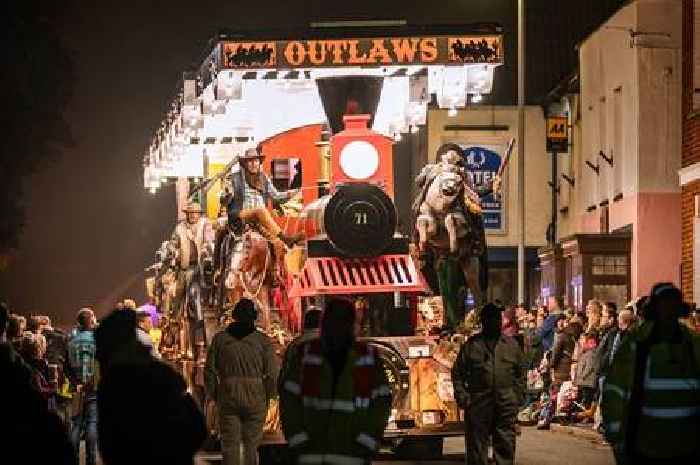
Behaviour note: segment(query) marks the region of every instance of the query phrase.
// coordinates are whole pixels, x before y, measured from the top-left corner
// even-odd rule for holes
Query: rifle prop
[[[215,182],[225,177],[236,163],[238,162],[238,157],[234,155],[234,157],[223,169],[223,170],[211,177],[204,180],[193,187],[188,194],[188,200],[190,200],[194,194],[200,191],[205,195]]]
[[[504,171],[508,164],[510,160],[513,149],[514,148],[515,138],[511,138],[508,144],[505,152],[504,157],[499,167],[496,175],[501,178],[504,172]]]

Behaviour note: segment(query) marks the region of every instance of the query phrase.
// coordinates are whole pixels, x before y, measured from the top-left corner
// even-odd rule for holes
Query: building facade
[[[681,160],[681,46],[682,0],[637,0],[624,6],[579,45],[578,90],[563,97],[560,107],[569,117],[570,152],[558,156],[558,184],[557,241],[564,263],[560,276],[565,281],[557,286],[576,307],[583,307],[587,298],[598,298],[623,303],[626,299],[647,293],[655,281],[681,282],[681,196],[678,176]]]
[[[700,0],[683,0],[683,76],[682,115],[683,125],[682,168],[680,172],[680,179],[682,187],[682,286],[686,300],[696,302],[700,294]]]

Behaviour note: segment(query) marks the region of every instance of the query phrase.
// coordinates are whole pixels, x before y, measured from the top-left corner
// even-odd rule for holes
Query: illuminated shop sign
[[[502,159],[502,148],[495,146],[473,146],[460,144],[462,147],[464,159],[466,163],[467,173],[470,177],[473,184],[477,186],[490,184],[494,180],[500,166]],[[501,200],[496,198],[492,193],[482,198],[483,218],[485,230],[498,231],[503,231],[504,227],[503,220],[503,205]]]
[[[460,36],[436,36],[317,40],[266,41],[249,42],[223,41],[221,48],[222,67],[226,69],[267,68],[302,68],[381,65],[451,65],[474,64],[503,64],[502,35]]]

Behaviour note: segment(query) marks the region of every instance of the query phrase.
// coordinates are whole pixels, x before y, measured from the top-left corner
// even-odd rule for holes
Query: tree
[[[0,46],[3,56],[0,72],[0,125],[2,132],[0,143],[0,185],[4,191],[0,199],[0,265],[2,256],[17,248],[24,222],[23,180],[42,166],[46,161],[59,156],[62,149],[73,144],[70,128],[64,116],[64,112],[72,94],[74,79],[74,69],[71,55],[61,40],[60,21],[70,6],[70,0],[5,0],[0,22]]]

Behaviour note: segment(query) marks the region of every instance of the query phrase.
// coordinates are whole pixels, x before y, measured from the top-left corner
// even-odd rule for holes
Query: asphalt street
[[[614,465],[614,460],[610,448],[601,442],[565,433],[552,431],[538,431],[533,428],[523,428],[518,440],[516,452],[516,465]],[[383,465],[409,465],[413,464],[430,465],[442,465],[464,463],[464,441],[462,437],[447,438],[444,442],[444,456],[442,460],[434,461],[396,460],[391,453],[383,453],[372,463]],[[220,464],[220,455],[199,455],[196,465]]]

